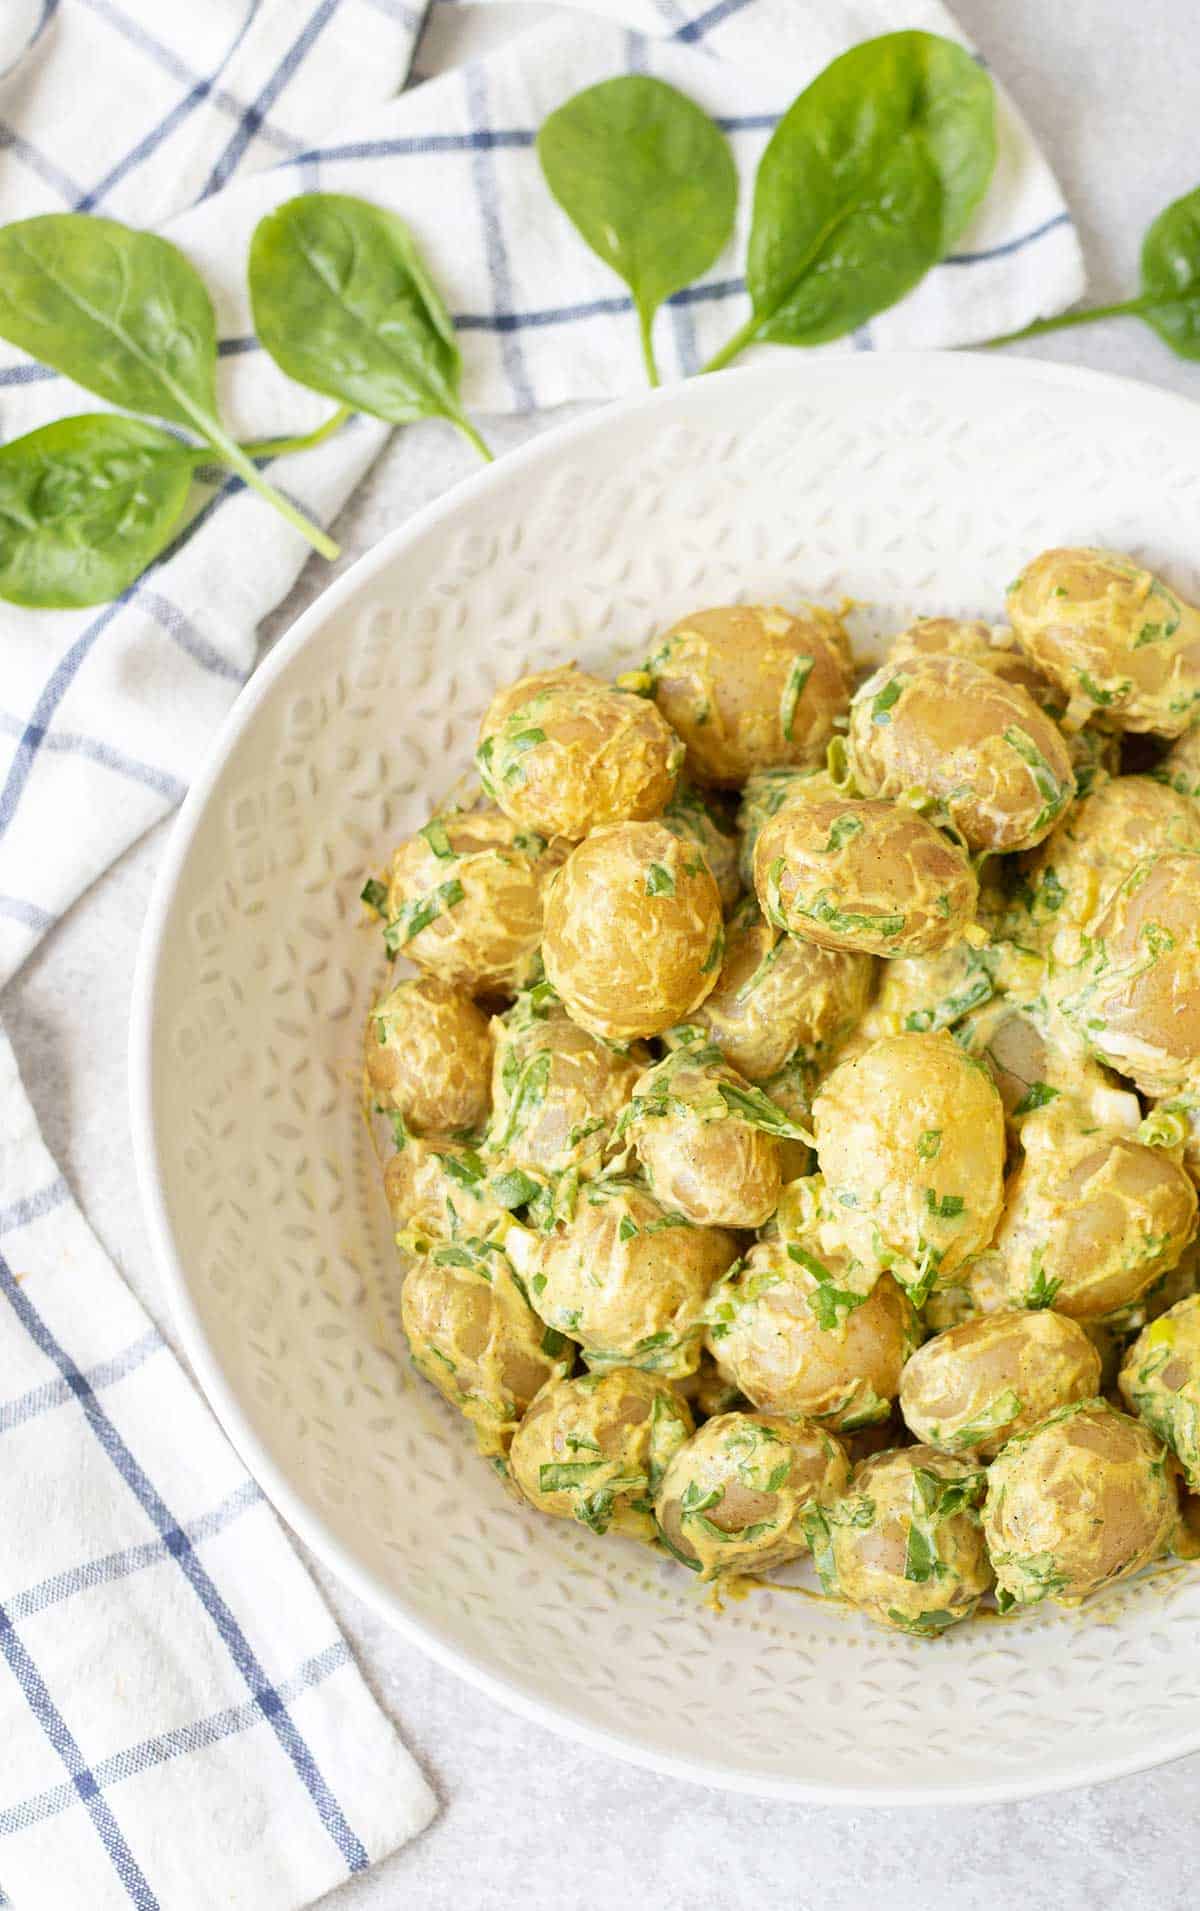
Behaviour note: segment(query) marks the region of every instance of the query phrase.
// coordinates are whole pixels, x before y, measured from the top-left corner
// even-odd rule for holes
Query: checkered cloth
[[[22,1910],[162,1904],[172,1911],[237,1903],[268,1911],[301,1904],[415,1831],[433,1808],[423,1782],[368,1696],[328,1615],[192,1388],[92,1239],[43,1147],[2,1034],[0,1041],[0,1561],[0,1831],[0,1882]],[[521,410],[636,390],[644,380],[629,300],[549,200],[531,148],[541,119],[578,88],[621,71],[650,71],[681,86],[722,122],[747,183],[778,114],[827,61],[856,41],[904,25],[956,33],[938,0],[589,0],[572,19],[533,28],[481,59],[404,89],[426,8],[410,0],[0,0],[0,220],[71,208],[164,227],[202,269],[217,304],[223,407],[242,438],[306,430],[329,405],[287,383],[256,346],[242,278],[249,236],[263,213],[300,190],[355,192],[399,209],[410,222],[456,317],[463,349],[465,402],[477,412]],[[257,623],[287,592],[308,552],[301,540],[231,478],[212,489],[163,558],[114,605],[82,614],[0,611],[0,986],[83,888],[178,800],[255,658]],[[912,296],[855,336],[855,349],[966,343],[1068,305],[1083,289],[1078,243],[1055,182],[1013,107],[1001,99],[998,174],[970,234]],[[709,275],[660,314],[656,341],[666,375],[689,374],[743,321],[746,189],[737,239]],[[273,480],[328,525],[387,436],[381,424],[359,419],[314,455],[275,461]],[[0,431],[5,439],[97,401],[0,344]]]
[[[265,1503],[167,1346],[93,1237],[39,1136],[8,1045],[0,1035],[0,1658],[0,1884],[17,1911],[213,1910],[230,1904],[266,1911],[302,1906],[420,1830],[435,1808],[427,1785],[368,1692],[332,1619]]]

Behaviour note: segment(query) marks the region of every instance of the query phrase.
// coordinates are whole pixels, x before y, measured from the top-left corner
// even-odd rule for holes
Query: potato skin
[[[493,1021],[492,1123],[488,1136],[488,1151],[499,1163],[550,1177],[574,1170],[584,1179],[600,1174],[615,1125],[650,1054],[637,1044],[629,1053],[620,1053],[573,1021],[556,1001],[540,1001],[543,990],[521,996],[509,1012]]]
[[[451,1243],[461,1236],[479,1240],[494,1237],[505,1220],[505,1212],[489,1194],[487,1183],[487,1165],[474,1150],[450,1139],[408,1137],[384,1165],[384,1192],[397,1232],[397,1242],[408,1253],[427,1256],[437,1244]]]
[[[845,712],[849,696],[849,641],[840,618],[831,611],[807,604],[794,614],[769,606],[729,606],[699,611],[680,620],[660,642],[647,664],[659,709],[686,745],[688,773],[701,784],[736,788],[754,772],[782,765],[816,766],[823,762],[836,717]]]
[[[572,851],[552,886],[546,910],[543,949],[546,973],[572,1018],[600,1038],[623,1042],[659,1034],[695,1011],[716,983],[723,952],[724,934],[719,892],[702,854],[657,823],[628,823],[596,830]]]
[[[815,1503],[805,1513],[805,1526],[823,1586],[883,1626],[925,1638],[937,1637],[950,1626],[970,1617],[993,1581],[977,1510],[985,1489],[984,1470],[931,1447],[918,1445],[879,1453],[856,1466],[846,1496],[828,1507]]]
[[[1196,1231],[1197,1194],[1185,1171],[1163,1151],[1145,1146],[1126,1134],[1082,1132],[1077,1113],[1051,1105],[1027,1118],[1022,1129],[1023,1160],[1010,1178],[995,1242],[1011,1306],[1047,1306],[1080,1321],[1094,1319],[1136,1301],[1158,1278],[1176,1264]]]
[[[512,1478],[527,1502],[549,1516],[576,1520],[598,1535],[609,1531],[652,1544],[657,1538],[652,1504],[667,1465],[695,1428],[689,1408],[666,1381],[636,1369],[617,1367],[605,1374],[592,1373],[546,1384],[533,1401],[513,1439],[509,1458]]]
[[[1127,1352],[1119,1374],[1119,1389],[1127,1405],[1177,1456],[1190,1491],[1200,1493],[1200,1296],[1192,1295],[1175,1304],[1144,1328]]]
[[[622,1176],[585,1183],[570,1220],[560,1220],[533,1245],[526,1277],[533,1305],[547,1325],[578,1340],[593,1371],[619,1364],[678,1378],[697,1369],[704,1331],[704,1306],[714,1285],[738,1254],[736,1236],[721,1228],[692,1226],[642,1185]]]
[[[820,1264],[831,1278],[827,1283],[813,1273],[805,1259],[795,1259],[796,1244],[770,1238],[759,1241],[713,1292],[708,1305],[709,1348],[721,1373],[763,1412],[804,1415],[842,1433],[887,1417],[899,1388],[901,1372],[918,1339],[917,1318],[906,1296],[888,1275],[881,1276],[864,1298],[845,1286],[845,1265],[829,1254]]]
[[[529,675],[497,693],[482,718],[476,761],[486,793],[521,828],[577,841],[598,826],[657,816],[672,796],[683,757],[683,747],[652,703],[571,666]]]
[[[855,951],[832,950],[784,934],[763,918],[755,902],[749,898],[726,928],[724,960],[716,985],[696,1015],[729,1062],[749,1080],[763,1083],[782,1069],[799,1048],[807,1053],[829,1046],[853,1027],[866,1008],[874,981],[875,965],[870,957]]]
[[[574,1361],[575,1347],[559,1336],[547,1352],[545,1329],[518,1287],[506,1256],[495,1245],[484,1253],[440,1244],[410,1268],[401,1291],[401,1317],[416,1369],[474,1424],[479,1451],[489,1456],[504,1454],[527,1407],[545,1383],[569,1374]]]
[[[1200,808],[1150,776],[1118,776],[1075,805],[1030,859],[1019,896],[1028,917],[1020,929],[1021,939],[1051,955],[1060,969],[1080,961],[1085,936],[1124,878],[1145,858],[1169,849],[1200,850]]]
[[[548,882],[566,855],[567,845],[523,830],[499,811],[486,809],[436,815],[424,828],[397,848],[392,859],[386,909],[385,943],[423,970],[473,996],[508,996],[527,986],[536,973]]]
[[[369,1100],[385,1111],[399,1113],[412,1133],[449,1135],[481,1129],[489,1114],[492,1047],[487,1018],[467,995],[430,975],[419,975],[397,983],[369,1013],[364,1048],[366,1091]]]
[[[754,883],[760,906],[767,920],[795,937],[831,948],[884,956],[926,954],[958,940],[974,915],[978,893],[975,875],[965,853],[915,810],[878,799],[847,798],[813,778],[761,826],[754,850]]]
[[[636,1151],[651,1190],[667,1206],[700,1227],[754,1229],[764,1224],[777,1207],[782,1184],[779,1143],[775,1136],[741,1116],[736,1103],[751,1099],[750,1087],[711,1045],[699,1042],[675,1049],[637,1080],[623,1130]],[[721,1091],[733,1091],[729,1101]]]
[[[1200,615],[1149,571],[1117,553],[1088,547],[1046,551],[1028,563],[1008,593],[1008,613],[1020,643],[1041,671],[1069,698],[1067,722],[1069,729],[1096,712],[1110,728],[1176,737],[1191,727],[1200,707]]]
[[[905,1422],[920,1442],[989,1462],[1013,1435],[1028,1430],[1056,1408],[1096,1396],[1100,1382],[1100,1357],[1080,1325],[1062,1315],[1045,1310],[1001,1312],[963,1322],[927,1340],[909,1359],[901,1379],[900,1402]]]
[[[672,1554],[707,1583],[741,1573],[766,1574],[809,1549],[801,1518],[809,1503],[836,1498],[848,1484],[850,1469],[843,1446],[830,1432],[810,1421],[735,1410],[712,1417],[676,1453],[666,1470],[655,1502],[659,1529]]]
[[[984,1534],[996,1574],[1001,1606],[1034,1605],[1047,1598],[1067,1606],[1139,1570],[1167,1551],[1178,1520],[1178,1496],[1162,1445],[1146,1427],[1097,1399],[1058,1409],[1038,1425],[1010,1441],[991,1466],[983,1515]]]
[[[879,1041],[863,1054],[838,1066],[825,1080],[812,1105],[818,1158],[829,1192],[840,1207],[842,1227],[856,1254],[868,1265],[890,1266],[901,1283],[923,1292],[947,1282],[953,1271],[988,1245],[1002,1210],[1005,1139],[1002,1105],[990,1075],[945,1033],[906,1033]]]
[[[884,663],[858,690],[851,704],[849,751],[854,776],[866,795],[894,799],[911,789],[922,789],[938,800],[971,849],[1006,852],[1029,849],[1042,840],[1076,794],[1069,750],[1057,726],[1022,688],[964,657],[946,655]]]
[[[1136,865],[1090,925],[1091,945],[1084,970],[1065,979],[1060,1005],[1098,1059],[1132,1079],[1141,1092],[1153,1098],[1188,1089],[1200,1078],[1200,853],[1193,851],[1163,852]]]

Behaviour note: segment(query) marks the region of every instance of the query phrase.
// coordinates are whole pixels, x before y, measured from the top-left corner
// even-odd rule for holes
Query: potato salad
[[[856,662],[842,613],[812,604],[705,607],[662,629],[641,668],[612,681],[571,666],[537,671],[499,689],[481,717],[475,775],[367,880],[363,898],[393,964],[368,1016],[361,1087],[397,1241],[400,1313],[415,1368],[462,1417],[508,1493],[547,1516],[649,1546],[716,1597],[808,1558],[826,1595],[885,1627],[933,1640],[977,1611],[1077,1603],[1171,1554],[1194,1556],[1200,1473],[1200,613],[1133,559],[1102,549],[1036,554],[1009,588],[1004,624],[925,616],[897,634],[873,668]]]

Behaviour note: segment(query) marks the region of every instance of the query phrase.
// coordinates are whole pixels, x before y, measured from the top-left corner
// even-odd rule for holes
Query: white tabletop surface
[[[1200,1755],[1134,1778],[1025,1805],[899,1813],[812,1808],[720,1794],[620,1765],[524,1722],[432,1664],[314,1566],[372,1686],[429,1775],[443,1809],[416,1843],[323,1901],[330,1911],[601,1911],[649,1899],[660,1911],[784,1907],[794,1911],[845,1911],[876,1902],[890,1911],[1091,1911],[1120,1902],[1123,1911],[1180,1911],[1197,1903],[1195,1821],[1200,1808]],[[1139,239],[1151,216],[1200,175],[1198,25],[1194,0],[956,0],[955,13],[1023,107],[1050,156],[1079,222],[1095,300],[1112,300],[1135,290]],[[47,1137],[94,1227],[159,1324],[170,1333],[138,1208],[130,1153],[125,1060],[129,985],[138,934],[168,826],[143,839],[67,916],[5,993],[2,1013]],[[470,456],[447,429],[431,424],[398,434],[337,528],[345,567],[407,513],[445,489],[469,468]],[[1040,355],[1131,375],[1200,398],[1200,367],[1177,362],[1149,332],[1130,320],[1039,342]],[[331,579],[329,568],[312,563],[265,633],[276,637]],[[446,63],[464,19],[442,7],[419,59],[423,71]],[[560,419],[486,421],[487,436],[500,452]],[[482,30],[491,37],[505,24],[493,16]]]

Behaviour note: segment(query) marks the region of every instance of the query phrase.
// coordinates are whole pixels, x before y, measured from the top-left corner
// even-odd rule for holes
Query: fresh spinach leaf
[[[404,223],[394,214],[357,197],[312,192],[287,201],[261,220],[253,235],[249,260],[249,287],[255,326],[262,344],[285,373],[299,383],[395,424],[427,417],[446,417],[488,460],[492,455],[462,410],[459,395],[460,360],[451,319]]]
[[[1200,359],[1200,186],[1170,203],[1152,222],[1144,237],[1141,255],[1141,293],[1129,299],[1060,314],[986,341],[991,347],[1118,317],[1138,317],[1153,328],[1177,356],[1193,360]]]
[[[1200,360],[1200,187],[1169,204],[1152,223],[1144,237],[1141,257],[1143,317],[1178,356]]]
[[[163,238],[107,219],[83,214],[47,214],[0,228],[0,336],[114,405],[187,426],[327,558],[338,556],[338,547],[271,486],[219,422],[216,394],[216,334],[213,308],[203,281],[182,252]]]
[[[709,270],[732,233],[737,197],[737,173],[726,139],[700,107],[670,85],[649,76],[632,75],[606,81],[580,92],[547,118],[537,138],[537,154],[550,191],[590,247],[630,287],[638,316],[643,353],[651,385],[659,384],[651,337],[654,316],[663,302]]]
[[[60,419],[0,447],[0,598],[33,608],[79,608],[109,601],[119,595],[163,549],[183,511],[196,462],[195,451],[166,432],[139,420],[98,412]]]
[[[909,292],[960,236],[988,186],[995,160],[993,89],[989,78],[962,46],[922,31],[901,31],[865,41],[830,64],[797,99],[772,134],[758,170],[747,264],[752,317],[704,369],[717,369],[754,341],[812,345],[841,337]]]

